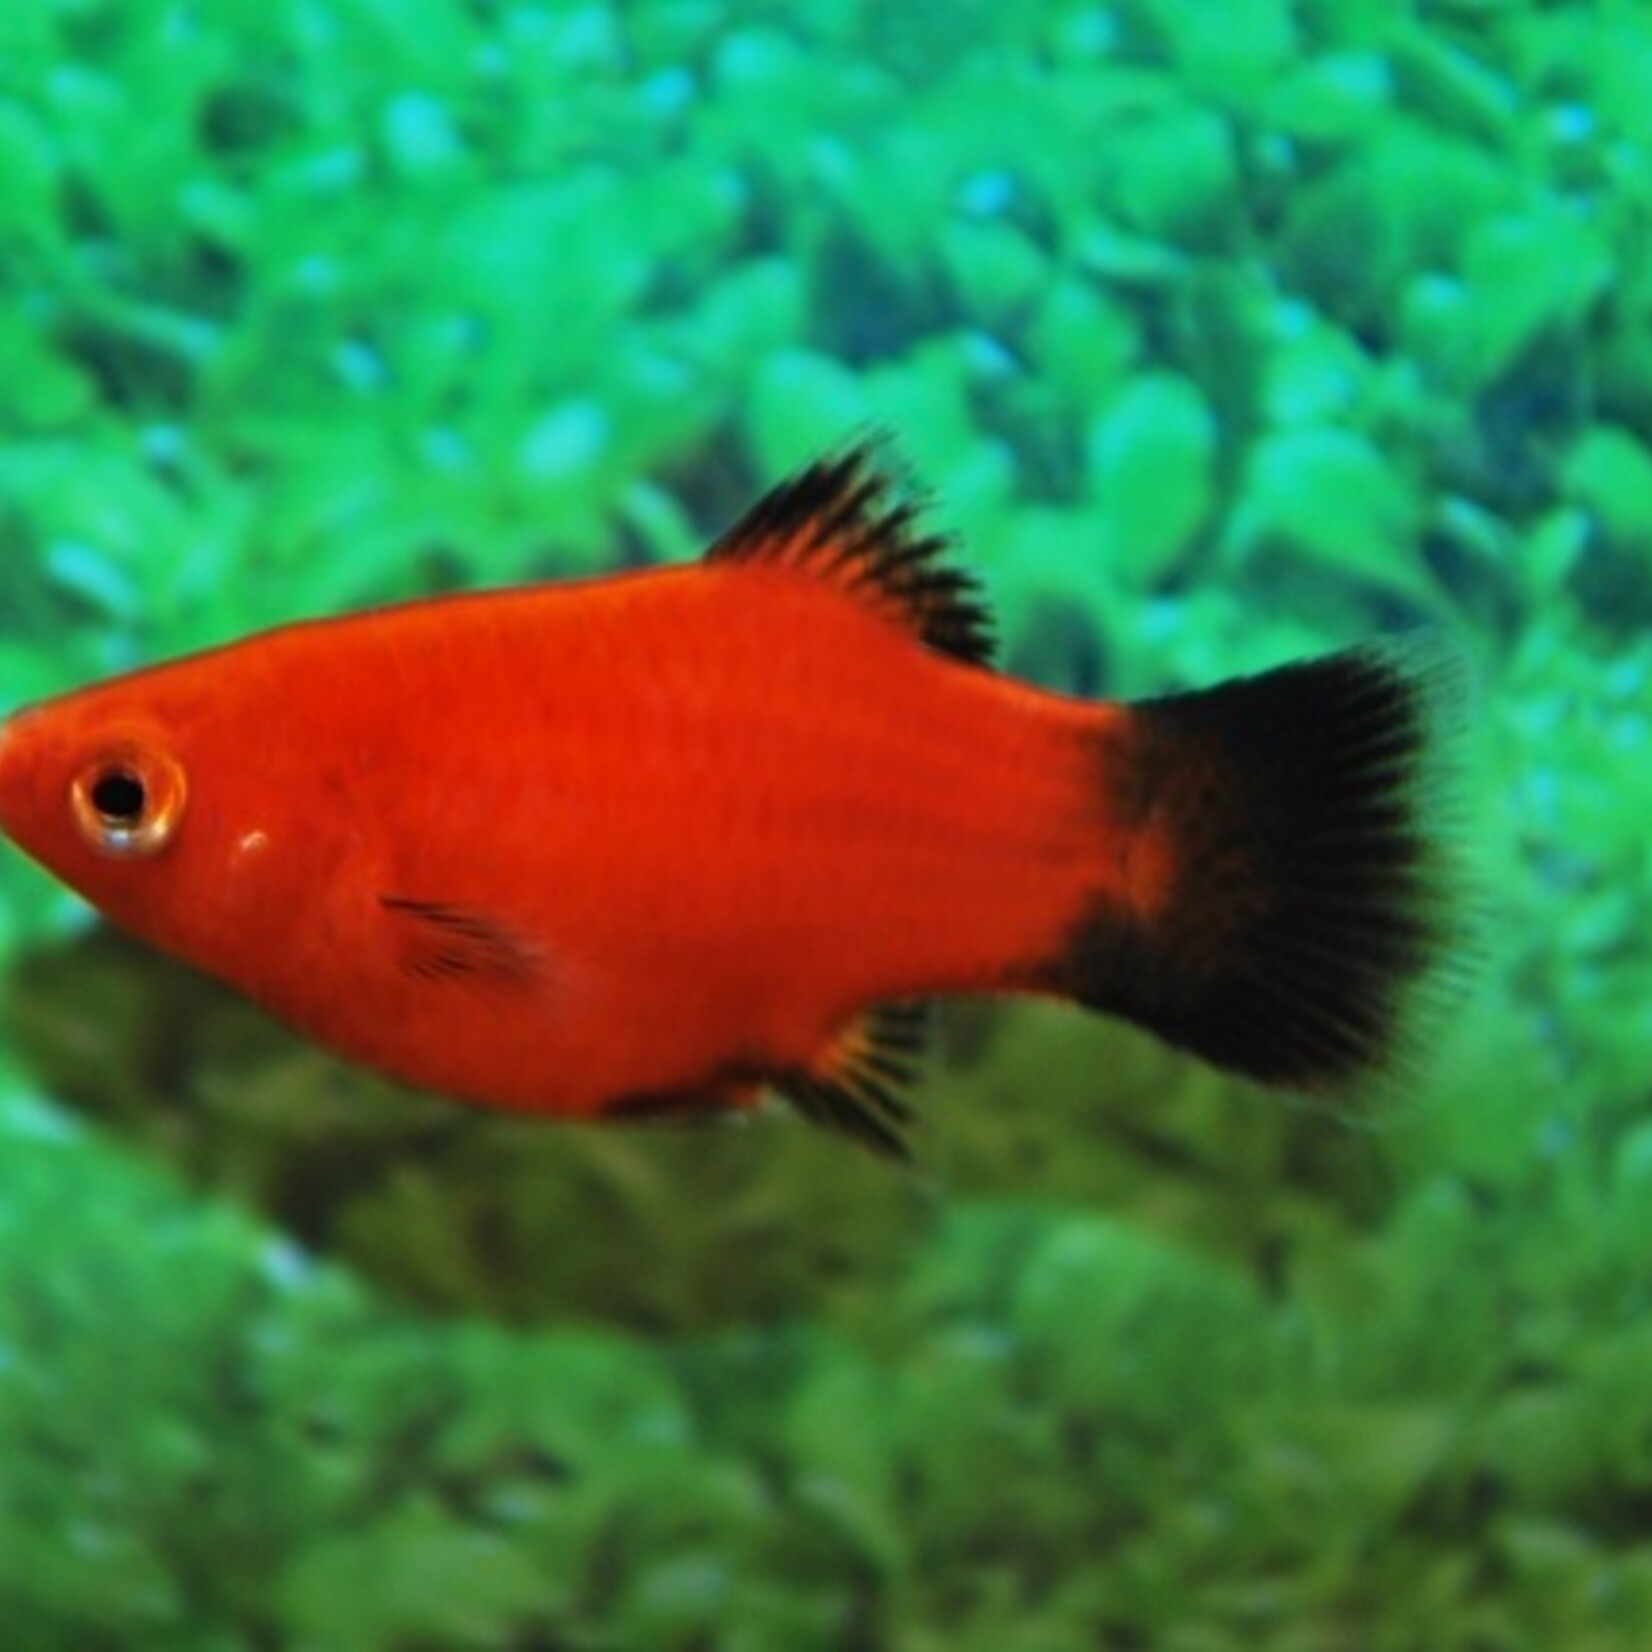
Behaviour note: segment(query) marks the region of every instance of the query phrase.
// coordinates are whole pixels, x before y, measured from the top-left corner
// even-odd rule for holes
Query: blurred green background
[[[1474,839],[1491,906],[1485,961],[1428,1082],[1371,1119],[1333,1118],[1230,1083],[1123,1030],[1055,1012],[961,1007],[945,1019],[925,1094],[924,1170],[900,1174],[785,1118],[713,1132],[533,1130],[397,1094],[291,1042],[223,995],[107,936],[15,854],[0,852],[0,1620],[7,1649],[655,1649],[1635,1651],[1652,1640],[1652,10],[1636,0],[1117,0],[1117,4],[733,0],[6,0],[0,11],[0,707],[284,619],[436,591],[688,558],[781,472],[869,426],[890,427],[993,593],[1011,667],[1051,684],[1115,696],[1189,685],[1422,620],[1460,634],[1484,682],[1473,733]]]

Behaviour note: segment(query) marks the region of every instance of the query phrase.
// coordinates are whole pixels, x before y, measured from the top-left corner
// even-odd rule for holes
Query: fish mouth
[[[24,753],[27,744],[24,734],[28,726],[36,720],[36,714],[32,709],[24,708],[0,719],[0,835],[9,835],[9,825],[26,769]]]

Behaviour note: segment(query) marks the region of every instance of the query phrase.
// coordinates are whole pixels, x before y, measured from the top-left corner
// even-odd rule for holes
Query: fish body
[[[235,986],[316,1040],[412,1084],[502,1109],[576,1117],[744,1109],[777,1087],[810,1115],[898,1150],[917,1032],[905,1005],[952,993],[1037,992],[1118,1011],[1236,1068],[1293,1083],[1334,1085],[1380,1063],[1401,1021],[1404,995],[1446,944],[1418,779],[1430,743],[1436,667],[1375,651],[1142,707],[1078,701],[993,672],[980,600],[860,451],[816,465],[763,500],[699,565],[423,602],[288,627],[61,697],[0,724],[0,829],[122,927]],[[1262,1026],[1224,1025],[1283,1002]],[[1295,760],[1321,765],[1309,783],[1292,780]],[[1325,947],[1348,953],[1339,967],[1312,962]],[[1301,944],[1280,954],[1280,916]]]

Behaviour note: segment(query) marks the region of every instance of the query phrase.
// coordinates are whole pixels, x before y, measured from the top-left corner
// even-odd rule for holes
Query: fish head
[[[137,673],[19,710],[0,721],[0,837],[24,851],[116,924],[209,969],[245,925],[254,902],[268,915],[280,910],[277,844],[294,836],[279,786],[251,784],[267,764],[279,771],[279,740],[267,754],[247,732],[245,709],[203,662],[182,662]]]

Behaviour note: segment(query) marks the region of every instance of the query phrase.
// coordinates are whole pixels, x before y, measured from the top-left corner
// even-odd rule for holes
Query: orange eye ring
[[[100,854],[117,859],[144,858],[160,852],[172,840],[183,815],[188,789],[181,764],[166,754],[123,745],[106,750],[79,772],[71,786],[71,803],[77,827],[88,844]]]

